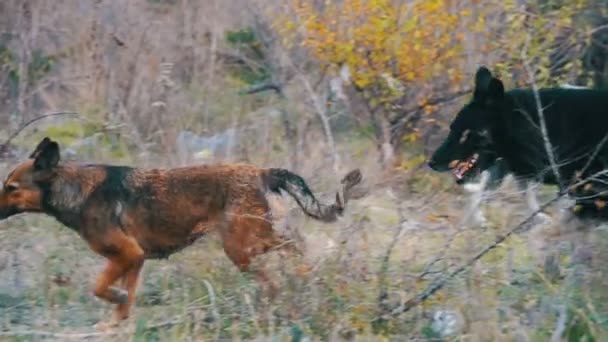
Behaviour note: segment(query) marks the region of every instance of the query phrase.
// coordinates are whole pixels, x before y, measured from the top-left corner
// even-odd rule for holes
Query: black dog
[[[492,75],[487,68],[481,66],[476,73],[473,99],[462,108],[450,126],[450,133],[431,158],[428,166],[439,172],[452,171],[459,182],[466,179],[469,172],[477,168],[480,163],[492,164],[494,158],[502,158],[508,171],[518,179],[557,185],[563,190],[577,178],[581,179],[605,169],[608,158],[608,144],[603,144],[608,131],[608,114],[604,114],[608,106],[608,91],[587,89],[555,88],[540,89],[538,93],[549,141],[556,167],[552,168],[543,137],[537,108],[539,108],[533,89],[515,89],[505,92],[503,83]],[[588,207],[604,208],[605,203],[596,203],[597,199],[590,202],[584,199],[577,202]],[[592,186],[585,189],[597,193]]]

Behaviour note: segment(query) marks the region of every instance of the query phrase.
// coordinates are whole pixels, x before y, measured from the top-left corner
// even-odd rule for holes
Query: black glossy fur
[[[498,158],[502,158],[508,170],[518,178],[538,181],[548,184],[556,184],[563,188],[569,185],[575,179],[575,175],[582,171],[581,178],[605,169],[608,158],[608,144],[599,146],[603,139],[608,133],[608,91],[588,89],[548,88],[540,89],[539,93],[548,134],[560,176],[558,180],[552,171],[540,128],[538,111],[533,89],[515,89],[505,92],[502,82],[493,76],[487,68],[481,66],[476,73],[474,95],[470,102],[463,107],[450,125],[450,133],[430,159],[429,166],[433,169],[441,172],[451,170],[450,163],[455,160],[463,161],[469,158],[475,153],[493,153]],[[589,158],[598,149],[595,159]]]

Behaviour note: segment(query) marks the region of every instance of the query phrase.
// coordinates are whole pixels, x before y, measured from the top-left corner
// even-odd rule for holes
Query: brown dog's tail
[[[343,190],[341,199],[340,193],[336,193],[336,203],[329,205],[322,204],[318,201],[302,177],[290,171],[283,169],[272,168],[264,170],[262,177],[267,189],[276,193],[281,194],[281,190],[286,191],[297,203],[306,214],[311,217],[324,222],[332,222],[336,221],[337,217],[342,215],[346,204],[350,197],[352,188],[361,182],[362,175],[359,169],[352,170],[341,181]]]

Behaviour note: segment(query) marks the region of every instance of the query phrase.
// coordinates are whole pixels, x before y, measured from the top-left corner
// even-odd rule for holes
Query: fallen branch
[[[423,302],[445,286],[448,281],[460,274],[479,260],[489,252],[497,247],[512,235],[524,227],[534,219],[535,215],[541,212],[561,198],[564,194],[559,194],[559,195],[547,202],[517,225],[505,234],[496,238],[495,242],[489,245],[476,254],[476,255],[447,275],[433,282],[415,297],[407,301],[400,307],[389,312],[388,315],[393,316],[397,316],[410,310]]]
[[[397,316],[410,310],[423,302],[445,286],[451,280],[474,264],[489,252],[496,248],[509,238],[513,234],[527,227],[528,224],[532,222],[535,216],[540,213],[563,197],[571,190],[587,182],[595,177],[608,174],[608,170],[602,170],[592,175],[569,186],[569,187],[559,191],[555,197],[545,203],[505,234],[497,237],[495,241],[480,251],[474,256],[456,269],[445,276],[434,281],[421,292],[413,298],[407,301],[402,305],[392,311],[382,310],[379,316],[375,321],[382,321],[388,316]]]

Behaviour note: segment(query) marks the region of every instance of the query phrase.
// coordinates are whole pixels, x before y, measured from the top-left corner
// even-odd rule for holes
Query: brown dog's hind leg
[[[271,250],[283,244],[284,240],[277,236],[270,221],[266,219],[265,213],[267,208],[262,207],[251,210],[240,210],[237,212],[232,212],[232,217],[228,224],[221,229],[221,234],[224,250],[226,254],[231,260],[241,271],[253,274],[258,282],[265,287],[270,298],[274,298],[278,291],[278,285],[270,278],[265,270],[260,265],[251,270],[251,263],[254,258]]]

